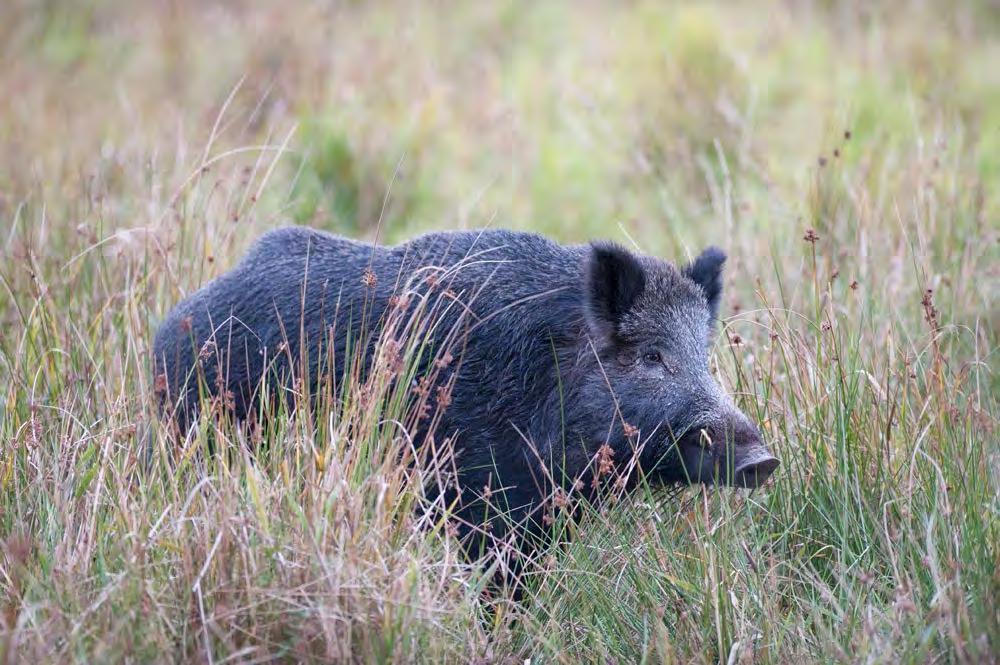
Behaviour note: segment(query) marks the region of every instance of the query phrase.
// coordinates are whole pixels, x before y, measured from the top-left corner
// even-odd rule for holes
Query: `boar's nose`
[[[765,451],[759,451],[734,469],[734,485],[750,488],[756,488],[762,485],[780,464],[779,460]]]

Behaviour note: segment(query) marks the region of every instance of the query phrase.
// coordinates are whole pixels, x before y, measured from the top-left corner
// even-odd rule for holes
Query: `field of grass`
[[[768,1],[749,3],[399,3],[7,0],[0,13],[0,662],[261,662],[273,660],[385,662],[984,663],[1000,661],[1000,14],[997,3]],[[260,233],[292,222],[391,243],[424,230],[491,226],[532,229],[569,243],[605,237],[681,262],[711,242],[728,250],[724,319],[711,365],[784,462],[764,490],[642,491],[587,511],[567,541],[538,559],[521,602],[485,589],[491,570],[462,560],[449,529],[421,512],[423,478],[398,464],[409,403],[388,384],[350,386],[322,423],[292,413],[261,447],[232,430],[208,432],[181,448],[156,421],[149,350],[156,325],[176,301],[230,266]],[[209,433],[229,454],[206,455]]]

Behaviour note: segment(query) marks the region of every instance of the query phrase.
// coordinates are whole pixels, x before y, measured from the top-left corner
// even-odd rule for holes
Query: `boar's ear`
[[[691,263],[682,269],[682,273],[701,287],[707,300],[709,309],[713,319],[717,318],[721,298],[722,284],[722,268],[727,256],[722,250],[713,246],[706,249]]]
[[[618,331],[622,316],[631,308],[645,287],[646,279],[645,271],[636,257],[624,248],[612,243],[594,243],[591,247],[591,252],[586,271],[586,310],[589,322],[598,334],[605,337],[613,337]]]

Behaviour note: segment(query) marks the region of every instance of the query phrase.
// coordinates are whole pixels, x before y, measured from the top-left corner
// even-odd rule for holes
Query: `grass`
[[[0,427],[0,658],[7,662],[350,660],[494,662],[996,662],[1000,647],[1000,479],[998,342],[1000,273],[1000,21],[993,4],[761,2],[754,6],[567,3],[449,5],[445,11],[408,2],[375,5],[53,2],[14,1],[0,12]],[[679,261],[712,242],[729,252],[724,324],[711,364],[784,462],[767,488],[754,492],[689,489],[677,496],[647,488],[587,510],[578,525],[552,510],[572,538],[538,559],[524,601],[483,592],[490,571],[463,561],[446,524],[418,510],[432,466],[399,464],[414,403],[388,380],[347,380],[321,420],[285,413],[255,461],[239,431],[220,427],[179,448],[152,416],[151,331],[174,302],[235,262],[259,233],[291,221],[392,242],[429,228],[500,226],[534,229],[569,243],[606,236]],[[420,350],[417,333],[399,353],[410,359]],[[206,455],[208,441],[221,442],[226,454]]]

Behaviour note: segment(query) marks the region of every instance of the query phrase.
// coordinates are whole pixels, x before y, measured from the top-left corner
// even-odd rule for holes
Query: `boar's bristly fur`
[[[387,310],[410,288],[416,296],[432,288],[446,289],[461,306],[448,309],[436,331],[460,331],[449,403],[436,427],[435,437],[453,439],[458,482],[442,489],[455,499],[464,533],[481,532],[482,522],[491,520],[490,536],[503,537],[513,524],[543,534],[542,513],[553,488],[584,495],[599,484],[602,466],[632,467],[652,481],[665,483],[722,482],[756,487],[778,464],[768,452],[756,427],[738,410],[709,373],[708,355],[721,294],[724,253],[712,247],[681,270],[666,262],[610,243],[565,246],[533,234],[499,230],[431,233],[392,247],[367,244],[294,226],[265,234],[238,265],[175,306],[154,338],[155,369],[163,386],[162,409],[185,432],[195,420],[205,391],[225,402],[235,419],[248,419],[259,406],[261,384],[274,393],[298,379],[316,383],[325,372],[337,372],[352,342],[370,336],[363,355],[370,363]],[[413,278],[434,273],[434,280]]]

